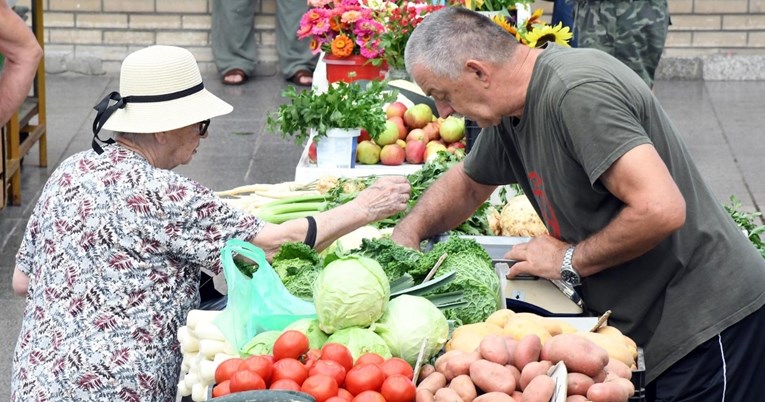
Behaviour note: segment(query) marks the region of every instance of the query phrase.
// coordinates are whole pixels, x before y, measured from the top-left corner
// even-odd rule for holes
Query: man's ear
[[[476,60],[470,59],[465,64],[467,70],[470,75],[485,84],[488,84],[490,77],[490,73],[488,68],[486,64],[480,61]]]

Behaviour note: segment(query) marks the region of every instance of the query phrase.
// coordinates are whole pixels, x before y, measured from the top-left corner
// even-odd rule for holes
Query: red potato
[[[514,352],[513,364],[522,371],[526,364],[540,360],[540,354],[542,350],[542,343],[540,337],[534,334],[525,335],[519,342]]]
[[[566,398],[566,402],[587,402],[587,398],[585,396],[579,395],[570,395]]]
[[[522,397],[523,393],[521,391],[517,390],[513,392],[512,396],[515,400],[519,402],[522,401]]]
[[[433,393],[429,390],[425,389],[417,389],[415,397],[415,402],[434,402],[435,398]]]
[[[471,379],[468,375],[461,375],[456,377],[450,382],[449,387],[450,388],[457,392],[457,393],[464,402],[472,402],[477,396],[477,392],[474,384]]]
[[[447,382],[445,376],[441,373],[436,371],[427,377],[418,385],[417,389],[424,389],[430,391],[431,394],[435,394],[438,389],[445,387]]]
[[[486,335],[481,341],[479,345],[479,349],[481,357],[492,362],[503,365],[507,364],[508,360],[508,351],[505,342],[504,337],[500,335]]]
[[[435,370],[443,374],[446,370],[446,366],[449,360],[456,356],[467,354],[468,353],[458,350],[451,350],[438,357],[435,362]]]
[[[516,386],[516,390],[520,391],[520,383],[521,373],[519,369],[513,365],[508,364],[504,366],[509,369],[512,373],[515,380]]]
[[[508,359],[507,364],[514,365],[514,354],[518,344],[518,341],[513,338],[512,336],[506,335],[504,337],[505,345],[507,349],[508,353]]]
[[[594,383],[593,379],[585,374],[572,372],[567,374],[567,395],[580,395],[585,396],[588,390]]]
[[[483,391],[488,393],[491,392],[503,392],[510,395],[516,388],[515,380],[511,371],[502,365],[485,360],[478,360],[469,367],[470,377],[475,385]]]
[[[587,400],[594,402],[626,402],[634,392],[634,387],[632,387],[631,392],[627,384],[622,381],[626,381],[631,386],[633,385],[629,380],[618,378],[616,380],[608,382],[594,384],[594,385],[590,387],[587,393]]]
[[[450,388],[440,388],[435,394],[435,402],[464,402],[456,391]]]
[[[549,402],[554,392],[554,388],[555,384],[552,378],[546,375],[541,375],[534,378],[528,385],[523,392],[522,402]]]
[[[532,362],[526,365],[523,369],[520,376],[519,389],[524,392],[526,388],[531,381],[538,376],[547,375],[548,370],[554,365],[549,361],[544,360],[539,362]]]
[[[447,361],[444,374],[447,380],[450,381],[454,378],[460,375],[466,375],[470,373],[470,366],[475,362],[481,360],[481,355],[479,351],[469,353],[465,353],[453,356]]]
[[[594,378],[602,371],[608,363],[609,357],[606,351],[592,342],[580,336],[573,334],[562,334],[551,338],[543,345],[541,358],[545,360],[549,360],[554,364],[560,361],[564,362],[569,371],[582,373]]]
[[[436,371],[435,367],[430,364],[426,364],[421,367],[420,372],[418,378],[418,383],[431,374]]]
[[[499,392],[490,392],[477,397],[473,402],[518,402],[514,398],[509,395],[505,393]]]
[[[622,378],[631,379],[632,374],[632,370],[623,362],[616,359],[610,358],[608,363],[605,368],[607,373],[612,373]]]
[[[604,368],[603,370],[600,370],[596,376],[592,377],[594,382],[595,383],[601,383],[605,381],[607,377],[608,373],[607,373]]]

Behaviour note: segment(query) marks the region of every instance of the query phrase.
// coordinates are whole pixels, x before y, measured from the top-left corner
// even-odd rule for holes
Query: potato
[[[580,395],[585,396],[590,386],[592,386],[594,383],[593,379],[585,374],[572,372],[567,374],[567,395]]]
[[[522,401],[522,397],[523,393],[521,391],[517,390],[513,392],[512,397],[513,397],[515,401],[519,402]]]
[[[597,383],[590,387],[587,393],[587,399],[593,402],[626,402],[631,395],[628,390],[624,385],[614,381],[614,382]]]
[[[609,361],[605,368],[607,373],[612,373],[622,378],[631,379],[632,374],[632,370],[628,366],[622,362],[613,358],[609,358]]]
[[[486,323],[493,324],[499,327],[504,327],[510,317],[512,317],[515,313],[514,311],[505,308],[494,312],[485,320]]]
[[[516,386],[514,377],[511,371],[504,366],[485,360],[479,360],[470,365],[470,377],[476,386],[485,392],[502,392],[509,394],[515,390]]]
[[[614,358],[623,362],[629,367],[635,362],[631,350],[620,340],[616,339],[612,336],[606,335],[600,333],[586,332],[581,332],[574,334],[586,338],[606,351],[609,357]]]
[[[553,379],[546,375],[541,375],[534,378],[523,391],[522,402],[549,402],[554,392],[555,383]]]
[[[545,343],[542,349],[541,359],[549,360],[554,364],[562,360],[569,371],[582,373],[594,378],[602,371],[607,364],[609,357],[605,350],[578,334],[563,334],[555,336]]]
[[[562,333],[562,328],[559,321],[550,319],[531,313],[527,313],[517,313],[516,316],[517,317],[527,318],[538,323],[544,327],[548,331],[551,336],[554,336]]]
[[[434,402],[464,402],[457,393],[456,391],[450,388],[441,388],[435,393],[435,397]]]
[[[485,335],[478,334],[473,332],[464,332],[457,336],[452,336],[451,340],[446,343],[445,350],[450,351],[457,350],[469,353],[475,351],[479,346],[481,341]]]
[[[446,367],[448,361],[455,356],[461,355],[467,353],[462,351],[457,350],[453,350],[445,353],[437,358],[435,362],[435,370],[442,373],[445,373]]]
[[[473,363],[481,359],[480,353],[476,351],[471,353],[463,353],[452,357],[447,361],[444,374],[447,381],[451,381],[454,378],[461,375],[468,375],[470,372],[470,368]]]
[[[473,402],[515,402],[517,401],[507,394],[500,392],[490,392],[482,395],[476,398]]]
[[[452,338],[458,337],[465,333],[473,333],[481,336],[482,337],[491,334],[501,335],[504,334],[503,327],[500,327],[491,323],[483,322],[468,324],[460,326],[455,329],[452,334]]]
[[[566,397],[566,402],[587,402],[587,398],[585,396],[579,395],[570,395]]]
[[[481,340],[479,347],[481,357],[492,362],[503,365],[507,364],[508,360],[508,350],[506,346],[504,337],[499,335],[487,335]]]
[[[418,377],[418,381],[420,381],[420,382],[425,378],[431,374],[436,371],[434,366],[430,364],[426,364],[421,367],[420,372]]]
[[[464,402],[472,402],[477,396],[477,391],[469,375],[461,375],[456,377],[450,382],[449,387],[450,388],[457,392],[457,393]]]
[[[515,366],[509,364],[504,366],[507,368],[512,372],[513,376],[515,379],[516,386],[516,390],[520,391],[520,383],[521,373],[519,369]]]
[[[528,318],[522,317],[517,317],[517,315],[510,318],[504,328],[504,334],[512,336],[515,340],[520,340],[527,335],[534,334],[538,336],[543,343],[547,341],[551,336],[544,326]]]
[[[518,344],[518,341],[508,335],[504,336],[505,343],[508,353],[508,359],[507,364],[514,364],[514,354]]]
[[[610,336],[615,339],[623,343],[631,350],[637,350],[637,346],[635,342],[629,337],[623,334],[618,328],[606,325],[599,328],[596,332],[602,334]]]
[[[434,402],[435,400],[434,394],[429,390],[425,389],[420,389],[418,388],[416,392],[415,398],[415,402]]]
[[[520,340],[514,352],[513,364],[522,371],[526,364],[532,362],[539,361],[542,345],[540,338],[534,334],[529,334]]]
[[[635,389],[634,385],[631,380],[626,379],[619,377],[614,378],[609,380],[606,380],[606,383],[617,383],[621,385],[626,391],[626,392],[630,397],[634,395],[635,391]]]
[[[424,389],[430,391],[433,395],[439,389],[446,386],[446,377],[440,372],[436,371],[427,377],[418,385],[417,389]]]
[[[563,321],[558,322],[561,328],[561,333],[573,333],[577,332],[577,329],[572,325],[567,322]]]
[[[543,375],[547,375],[548,370],[552,367],[552,363],[549,361],[541,361],[539,362],[532,362],[526,365],[521,372],[520,379],[519,388],[521,391],[525,391],[525,389],[532,380],[538,376]]]

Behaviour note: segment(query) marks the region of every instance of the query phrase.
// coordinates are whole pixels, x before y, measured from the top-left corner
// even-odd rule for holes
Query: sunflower
[[[547,43],[552,42],[565,47],[569,47],[568,41],[570,40],[573,34],[570,31],[568,27],[563,27],[561,22],[555,26],[543,25],[538,25],[528,32],[525,37],[528,42],[528,46],[533,47],[539,47],[543,46]]]
[[[502,15],[496,15],[492,17],[492,21],[494,22],[507,32],[514,36],[520,42],[525,45],[527,43],[522,37],[514,25],[512,25],[508,18]]]
[[[355,46],[352,40],[345,35],[341,34],[331,41],[331,53],[338,57],[345,57],[350,56]]]
[[[541,22],[541,17],[543,13],[543,9],[539,8],[532,13],[532,14],[525,23],[527,31],[531,31],[535,25]]]

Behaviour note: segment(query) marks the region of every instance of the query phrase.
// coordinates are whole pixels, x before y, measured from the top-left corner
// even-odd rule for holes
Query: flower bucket
[[[327,79],[328,83],[339,82],[337,81],[351,82],[359,80],[381,80],[385,78],[387,69],[384,64],[379,66],[375,66],[369,62],[369,59],[360,55],[353,55],[346,57],[338,57],[330,54],[326,54],[323,59],[326,65]],[[355,76],[349,76],[350,73],[355,73]]]
[[[319,168],[355,168],[357,139],[360,135],[360,129],[345,129],[333,128],[328,130],[326,136],[319,139],[316,145],[317,155],[317,164]]]

